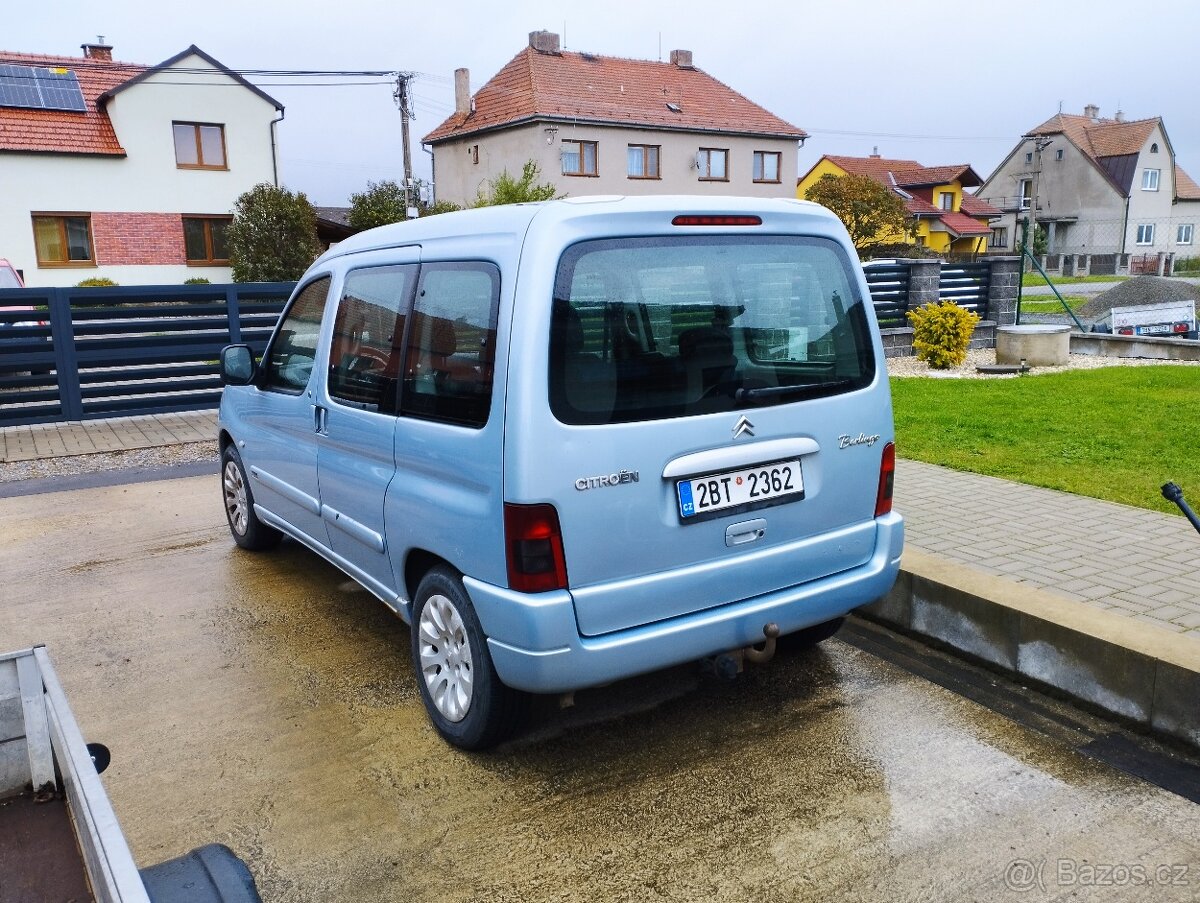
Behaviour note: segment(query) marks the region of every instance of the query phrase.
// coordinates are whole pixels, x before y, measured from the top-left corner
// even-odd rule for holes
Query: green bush
[[[1200,257],[1189,257],[1191,258],[1175,259],[1173,267],[1173,273],[1177,274],[1184,273],[1196,273],[1200,272]]]
[[[871,259],[915,259],[936,259],[945,257],[927,246],[910,243],[877,243],[860,250],[860,258],[865,261]]]
[[[192,277],[185,280],[183,284],[187,285],[210,284],[210,280],[204,277]]]
[[[932,369],[948,369],[963,363],[976,325],[982,318],[949,300],[936,303],[930,303],[906,314],[913,327],[913,347],[918,359],[928,363]]]
[[[92,277],[83,280],[76,284],[76,287],[102,287],[117,286],[118,283],[107,277]]]

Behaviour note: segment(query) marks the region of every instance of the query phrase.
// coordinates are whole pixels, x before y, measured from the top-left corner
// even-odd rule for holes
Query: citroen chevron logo
[[[744,436],[754,437],[755,434],[752,422],[745,416],[741,416],[733,429],[732,434],[735,440]]]

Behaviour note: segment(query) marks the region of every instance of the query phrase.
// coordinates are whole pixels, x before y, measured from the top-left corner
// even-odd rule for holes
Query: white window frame
[[[1056,150],[1055,157],[1056,161],[1063,161],[1065,154],[1065,150],[1061,148]]]
[[[1155,240],[1155,224],[1151,223],[1147,224],[1137,224],[1136,245],[1143,246],[1153,245]]]
[[[1008,227],[993,227],[991,231],[991,238],[990,245],[993,247],[1004,248],[1008,248]]]
[[[1033,186],[1033,179],[1023,179],[1019,181],[1020,201],[1020,210],[1026,210],[1031,208],[1033,200],[1032,194]],[[1026,186],[1028,186],[1029,193],[1026,195]]]
[[[954,208],[954,192],[950,191],[939,192],[938,204],[939,209],[945,212],[953,212]]]
[[[1160,175],[1161,171],[1159,169],[1145,168],[1143,171],[1142,185],[1141,187],[1143,191],[1159,191]]]
[[[1194,224],[1179,224],[1177,230],[1176,243],[1179,245],[1192,245],[1194,238]]]

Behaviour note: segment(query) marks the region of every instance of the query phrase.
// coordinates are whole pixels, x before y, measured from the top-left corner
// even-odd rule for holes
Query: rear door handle
[[[314,417],[314,424],[315,432],[321,435],[327,435],[327,409],[319,405],[313,405]]]

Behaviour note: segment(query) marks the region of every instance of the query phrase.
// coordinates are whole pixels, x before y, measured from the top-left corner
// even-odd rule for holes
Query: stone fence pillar
[[[940,286],[942,261],[938,259],[910,259],[902,262],[909,264],[908,310],[914,310],[928,303],[937,303],[940,299]]]
[[[1021,257],[989,257],[990,270],[987,311],[986,319],[994,321],[998,326],[1015,325],[1018,290],[1022,275]]]

